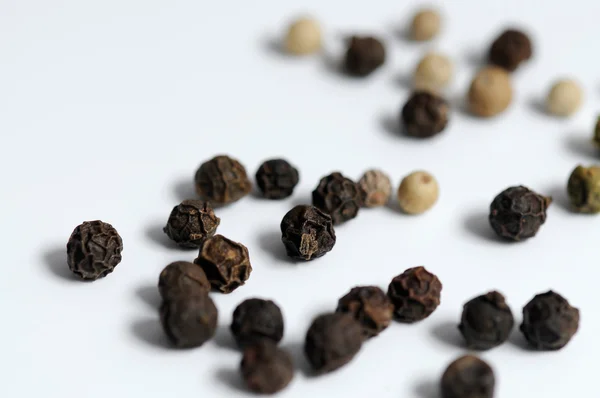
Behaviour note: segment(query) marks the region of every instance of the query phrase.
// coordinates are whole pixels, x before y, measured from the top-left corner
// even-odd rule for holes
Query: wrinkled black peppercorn
[[[417,91],[412,94],[401,110],[401,122],[407,135],[419,138],[428,138],[438,134],[447,127],[450,109],[448,103],[441,97],[435,94],[424,91]]]
[[[282,313],[279,307],[273,301],[256,298],[252,298],[244,301],[236,307],[233,313],[233,320],[230,329],[237,343],[241,347],[245,347],[253,344],[258,341],[266,339],[271,341],[277,343],[282,339],[284,332],[284,321]]]
[[[75,228],[70,237],[67,244],[67,262],[70,269],[73,273],[82,279],[87,280],[96,280],[105,276],[112,272],[116,266],[120,263],[122,258],[121,253],[123,249],[123,243],[121,237],[113,226],[99,220],[84,222]]]
[[[169,217],[167,224],[163,230],[169,238],[183,248],[198,248],[201,242],[208,237],[213,236],[221,220],[215,215],[210,203],[199,200],[184,200],[182,203],[174,207]]]
[[[196,294],[207,294],[211,289],[211,285],[202,269],[199,265],[183,261],[179,261],[170,264],[165,267],[160,274],[158,285],[159,293],[164,300],[171,300],[183,296],[188,296]]]
[[[457,359],[448,366],[443,375],[441,381],[441,394],[442,398],[493,398],[495,386],[495,378],[493,370],[486,362],[472,355],[467,355]]]
[[[353,288],[344,296],[338,302],[337,312],[347,313],[353,316],[362,326],[365,337],[371,337],[375,336],[388,327],[393,317],[394,307],[391,301],[384,291],[378,287],[374,286],[361,286]]]
[[[340,172],[335,172],[322,178],[317,187],[312,193],[312,201],[314,206],[331,215],[334,225],[342,223],[351,219],[355,218],[363,203],[363,194],[359,185],[353,181],[345,177]]]
[[[299,181],[299,171],[284,159],[272,159],[262,163],[257,172],[255,177],[259,188],[265,198],[272,199],[281,199],[286,198],[292,195],[294,189]]]
[[[514,317],[502,294],[496,291],[493,291],[488,293],[474,298],[466,303],[463,308],[461,321],[459,328],[467,343],[467,347],[471,349],[486,350],[497,346],[505,342],[508,338],[514,326]]]
[[[237,201],[248,194],[251,190],[251,183],[248,178],[245,168],[236,160],[227,156],[221,155],[215,157],[201,165],[197,171],[195,176],[196,190],[200,196],[214,204],[223,205]]]
[[[386,56],[385,48],[382,42],[376,38],[372,37],[361,37],[353,36],[350,40],[348,50],[347,48],[345,59],[345,69],[348,74],[357,77],[363,77],[367,76],[384,64]]]
[[[190,348],[200,346],[214,336],[217,327],[218,313],[216,306],[210,297],[207,294],[201,295],[181,296],[175,299],[163,301],[160,310],[161,323],[166,334],[174,346],[181,348]]]
[[[388,289],[388,294],[395,308],[394,312],[395,318],[399,321],[407,323],[411,323],[422,320],[426,318],[433,313],[440,303],[442,285],[437,276],[427,271],[423,266],[408,269],[403,273],[392,279]]]
[[[531,40],[526,34],[518,30],[510,29],[503,32],[492,44],[489,51],[489,62],[505,69],[510,72],[516,70],[521,63],[530,59],[533,53]]]
[[[240,367],[243,378],[249,390],[262,394],[273,394],[282,390],[288,385],[293,378],[294,372],[293,362],[289,354],[270,341],[263,340],[253,345],[247,347],[244,351]]]
[[[287,255],[295,259],[306,260],[311,260],[323,256],[332,249],[336,242],[336,238],[331,217],[314,206],[306,205],[298,205],[289,211],[283,218],[280,226],[282,234],[282,240],[286,249]]]
[[[578,309],[571,306],[567,300],[559,294],[551,291],[545,293],[536,295],[523,309],[523,323],[521,324],[520,329],[529,343],[536,349],[541,350],[557,350],[563,348],[568,343],[578,330],[579,324],[580,314]]]

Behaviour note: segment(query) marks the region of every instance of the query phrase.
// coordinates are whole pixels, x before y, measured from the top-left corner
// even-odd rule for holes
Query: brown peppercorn
[[[194,261],[194,263],[200,265],[204,271],[213,288],[218,289],[224,293],[229,293],[245,283],[250,276],[252,269],[249,258],[248,248],[240,243],[235,242],[221,235],[216,235],[203,241],[199,251],[199,255]]]
[[[234,202],[247,195],[251,190],[251,183],[248,178],[245,168],[236,160],[227,156],[221,155],[215,157],[201,165],[197,171],[195,176],[196,190],[200,196],[214,204],[222,205]]]
[[[512,101],[512,87],[509,74],[502,68],[495,66],[489,66],[483,68],[477,73],[472,82],[469,89],[467,98],[470,111],[476,116],[485,117],[493,117],[505,111]]]
[[[280,227],[282,234],[282,241],[285,246],[287,255],[292,258],[308,261],[322,256],[331,251],[335,244],[336,238],[332,220],[330,216],[317,208],[309,205],[297,205],[283,217]]]
[[[345,59],[345,69],[348,74],[357,77],[365,77],[369,75],[385,63],[386,54],[384,44],[378,39],[374,37],[361,37],[353,36],[350,40]]]
[[[383,206],[388,202],[392,191],[390,178],[383,172],[379,170],[370,170],[365,172],[358,183],[362,191],[362,197],[363,205],[368,208]]]
[[[441,16],[437,11],[429,9],[423,9],[416,13],[413,18],[410,25],[410,35],[413,40],[420,41],[427,41],[432,39],[437,36],[441,28]]]
[[[259,188],[265,198],[272,199],[283,199],[292,195],[294,189],[299,181],[299,171],[284,159],[272,159],[262,163],[257,172],[255,177]]]
[[[600,166],[594,166],[586,167],[579,165],[572,172],[568,181],[567,188],[568,195],[573,209],[578,212],[593,214],[600,213]]]
[[[358,184],[351,180],[345,177],[340,172],[335,172],[322,178],[317,187],[312,193],[312,197],[313,205],[325,212],[331,215],[334,225],[342,223],[355,218],[362,204],[362,192]]]
[[[92,281],[104,277],[113,271],[116,266],[120,263],[122,258],[121,253],[123,249],[123,244],[122,239],[116,230],[112,225],[98,220],[84,222],[75,228],[70,237],[67,244],[67,262],[70,270],[76,275],[82,279]]]
[[[401,110],[401,121],[404,127],[406,133],[410,136],[420,138],[429,138],[443,131],[446,127],[448,122],[450,109],[448,103],[441,97],[428,91],[416,91],[410,97]]]
[[[269,340],[277,344],[283,338],[284,330],[284,322],[283,315],[279,306],[272,301],[256,298],[251,298],[245,300],[236,307],[233,313],[233,317],[230,329],[239,347],[245,347],[253,344],[260,340]]]
[[[182,261],[178,261],[167,265],[162,271],[159,276],[158,289],[161,296],[164,300],[169,300],[174,299],[180,296],[188,296],[196,294],[207,294],[211,289],[211,285],[207,278],[205,273],[199,265],[193,263]]]
[[[374,337],[388,327],[393,317],[394,307],[389,298],[383,290],[375,286],[361,286],[353,288],[344,296],[339,300],[336,312],[347,313],[353,316],[361,325],[363,329],[363,333],[365,337]]]
[[[441,381],[441,398],[494,398],[495,378],[493,370],[486,362],[472,355],[467,355],[459,358],[454,361],[448,366],[443,375]]]
[[[253,345],[249,346],[244,350],[240,368],[243,378],[249,390],[262,394],[274,394],[284,389],[293,380],[294,368],[292,358],[288,353],[280,348],[274,342],[263,340]]]
[[[190,348],[200,346],[213,337],[216,331],[218,318],[218,311],[212,299],[207,294],[201,295],[180,296],[172,300],[164,300],[160,309],[160,316],[162,325],[165,332],[170,341],[177,347],[182,348]]]
[[[530,39],[524,32],[514,29],[508,29],[503,32],[492,44],[489,51],[489,62],[505,69],[511,72],[516,70],[521,63],[528,60],[532,57],[532,44]]]
[[[185,200],[180,204],[174,207],[169,217],[167,224],[163,229],[167,236],[181,247],[186,248],[198,248],[201,242],[208,237],[213,236],[220,222],[220,218],[215,215],[210,203],[199,200]]]
[[[408,269],[401,274],[392,279],[388,289],[388,294],[395,308],[394,312],[395,318],[401,322],[407,323],[411,323],[425,319],[433,313],[440,303],[442,284],[436,275],[429,272],[422,266],[412,268]]]

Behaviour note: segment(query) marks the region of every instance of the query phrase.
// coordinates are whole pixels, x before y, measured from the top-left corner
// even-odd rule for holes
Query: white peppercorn
[[[546,103],[547,111],[551,114],[562,117],[572,116],[580,107],[583,101],[583,91],[576,81],[569,79],[564,79],[554,83],[547,96]]]
[[[318,51],[321,47],[321,31],[318,23],[316,20],[308,18],[301,18],[296,20],[289,26],[285,40],[285,49],[290,53],[296,55],[307,55]]]
[[[427,41],[432,39],[439,33],[441,26],[441,16],[437,11],[430,9],[423,9],[416,13],[413,18],[410,27],[410,35],[413,40],[420,41]]]
[[[435,92],[445,87],[450,82],[453,72],[453,66],[451,60],[447,57],[441,54],[435,53],[428,53],[419,62],[415,70],[413,80],[415,90],[427,90]]]
[[[437,201],[439,196],[439,187],[435,178],[429,173],[425,171],[415,171],[407,176],[402,180],[397,193],[398,202],[401,208],[405,213],[412,214],[421,214],[432,208]]]
[[[365,207],[377,207],[385,205],[388,201],[391,194],[391,182],[389,177],[383,172],[379,170],[374,169],[366,171],[360,179],[358,183],[362,191],[363,197],[363,202]]]
[[[467,98],[470,111],[477,116],[486,117],[493,117],[505,111],[512,101],[512,87],[510,77],[507,71],[497,66],[489,66],[483,68],[477,73],[472,82],[469,89]]]

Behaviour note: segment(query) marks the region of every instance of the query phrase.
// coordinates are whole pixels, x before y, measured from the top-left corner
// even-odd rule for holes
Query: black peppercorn
[[[549,290],[548,292],[536,295],[523,309],[523,322],[520,327],[520,329],[529,343],[537,350],[557,350],[563,348],[577,332],[579,325],[580,314],[578,309],[571,306],[567,300],[559,294]]]
[[[159,276],[158,289],[161,296],[164,300],[170,300],[182,296],[188,296],[196,294],[207,294],[211,289],[211,285],[207,278],[205,273],[199,265],[183,261],[178,261],[167,265],[162,271]]]
[[[515,186],[507,189],[496,196],[490,206],[490,210],[489,221],[492,228],[499,237],[510,240],[517,241],[526,239],[535,236],[541,226],[546,220],[546,210],[553,200],[549,197],[545,197],[538,194],[523,186]]]
[[[345,69],[348,74],[357,77],[363,77],[367,76],[384,64],[386,56],[385,48],[382,42],[376,38],[372,37],[361,37],[353,36],[350,40],[348,50],[347,48],[345,59]]]
[[[190,348],[200,346],[214,336],[217,327],[218,313],[216,306],[210,297],[206,294],[181,296],[174,299],[163,301],[160,310],[161,323],[166,334],[174,346],[181,348]]]
[[[448,366],[443,375],[441,381],[441,394],[442,398],[493,398],[495,386],[495,378],[493,370],[486,362],[472,355],[467,355],[457,359]]]
[[[450,109],[448,104],[445,99],[435,94],[425,91],[416,91],[410,97],[401,110],[401,122],[407,135],[419,138],[429,138],[441,132],[447,127]]]
[[[440,303],[442,285],[437,276],[427,271],[423,266],[408,269],[403,273],[392,279],[388,289],[388,294],[395,308],[394,313],[396,319],[402,322],[411,323],[422,320],[426,318],[433,313]]]
[[[244,301],[236,307],[233,313],[233,319],[230,328],[233,335],[237,343],[241,347],[246,347],[258,341],[266,339],[271,341],[277,343],[282,339],[284,332],[284,322],[282,313],[279,307],[273,301],[256,298],[252,298]]]
[[[213,236],[221,220],[215,215],[211,205],[207,202],[196,200],[185,200],[180,204],[174,207],[169,217],[167,224],[163,230],[167,236],[181,247],[186,248],[198,248],[200,244],[205,238]]]
[[[306,260],[311,260],[323,256],[333,248],[336,241],[336,237],[331,217],[314,206],[306,205],[297,205],[286,214],[283,218],[280,226],[282,234],[282,240],[286,249],[287,255],[295,259]]]
[[[256,174],[256,179],[258,187],[263,194],[265,198],[272,199],[281,199],[286,198],[292,195],[294,189],[299,181],[299,171],[284,159],[272,159],[261,164]]]
[[[394,307],[391,301],[384,291],[378,287],[374,286],[361,286],[353,288],[344,296],[339,300],[336,312],[347,313],[353,316],[362,325],[364,337],[371,337],[375,336],[388,327],[393,317]]]
[[[325,373],[333,371],[347,364],[358,352],[362,346],[363,338],[363,331],[361,326],[350,314],[336,313],[319,315],[313,322],[307,332],[305,343],[305,353],[310,364],[319,373]]]
[[[514,317],[502,294],[496,291],[493,291],[488,293],[474,298],[466,303],[463,308],[461,321],[459,328],[467,343],[467,347],[471,349],[486,350],[497,346],[505,342],[508,338],[514,326]]]
[[[317,187],[312,193],[312,201],[314,206],[331,215],[334,225],[342,223],[351,219],[355,218],[363,203],[363,194],[359,185],[353,181],[345,177],[340,172],[335,172],[322,178]]]
[[[123,249],[123,244],[122,239],[116,230],[112,225],[98,220],[84,222],[75,228],[70,237],[67,244],[67,262],[70,269],[73,273],[82,279],[87,280],[96,280],[105,276],[112,272],[116,266],[120,263],[122,258],[121,253]]]
[[[245,168],[236,160],[227,156],[221,155],[215,157],[201,165],[197,171],[195,176],[196,190],[200,196],[214,204],[223,205],[237,201],[248,194],[251,190],[251,183],[248,178]]]
[[[262,394],[274,394],[284,389],[290,382],[293,378],[294,372],[293,362],[290,355],[271,341],[264,340],[247,347],[244,351],[240,367],[243,378],[247,386],[251,391]]]
[[[508,29],[501,34],[492,44],[489,51],[489,62],[505,69],[510,72],[516,70],[521,63],[530,59],[533,53],[531,40],[526,34],[518,30],[512,29]]]

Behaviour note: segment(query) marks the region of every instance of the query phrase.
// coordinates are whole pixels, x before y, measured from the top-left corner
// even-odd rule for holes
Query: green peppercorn
[[[583,213],[600,213],[600,166],[583,167],[579,164],[573,171],[568,181],[567,191],[572,205],[575,211]]]
[[[600,116],[598,116],[595,127],[594,132],[593,142],[597,145],[596,146],[600,148]]]

